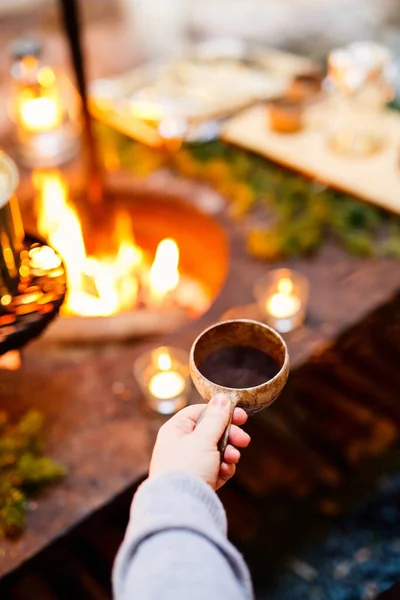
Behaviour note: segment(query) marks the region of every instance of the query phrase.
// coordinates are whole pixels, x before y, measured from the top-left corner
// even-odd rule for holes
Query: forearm
[[[133,501],[130,522],[124,542],[118,554],[114,570],[115,600],[132,600],[137,597],[144,600],[213,599],[247,600],[252,598],[251,584],[247,568],[241,556],[226,538],[226,518],[221,503],[209,486],[196,477],[185,474],[174,473],[146,481],[139,489]]]

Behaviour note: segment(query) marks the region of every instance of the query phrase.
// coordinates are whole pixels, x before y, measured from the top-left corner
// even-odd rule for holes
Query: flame
[[[282,278],[278,283],[277,285],[279,293],[289,296],[292,293],[293,289],[293,285],[292,281],[288,278]]]
[[[160,300],[169,292],[175,289],[179,282],[179,272],[178,268],[179,260],[179,250],[177,245],[174,240],[167,238],[160,242],[158,246],[153,264],[150,271],[149,277],[150,289],[152,298],[156,300]]]
[[[55,101],[50,98],[44,97],[40,97],[38,98],[32,98],[21,101],[20,108],[20,114],[22,123],[29,131],[36,132],[52,129],[58,126],[61,121],[59,108]]]
[[[171,369],[171,365],[172,365],[170,356],[167,351],[160,351],[157,357],[157,364],[160,370],[163,371],[167,371]]]
[[[62,313],[89,316],[105,316],[136,307],[141,289],[146,283],[149,287],[148,293],[152,300],[162,301],[166,294],[174,289],[179,283],[179,250],[173,239],[165,239],[159,244],[152,267],[144,251],[135,244],[129,216],[123,212],[118,214],[113,237],[118,241],[115,255],[88,256],[86,250],[81,226],[77,212],[69,201],[67,183],[58,170],[52,171],[36,171],[33,175],[33,182],[38,194],[38,231],[62,257],[66,267],[67,274],[68,294],[62,309]],[[48,269],[50,256],[47,251],[31,257],[31,267]]]

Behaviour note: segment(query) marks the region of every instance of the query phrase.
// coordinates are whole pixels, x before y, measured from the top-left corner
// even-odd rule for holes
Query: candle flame
[[[278,287],[279,294],[280,293],[287,296],[291,294],[293,290],[293,285],[292,281],[288,278],[282,278],[278,283],[277,287]]]
[[[171,369],[171,365],[172,365],[170,356],[167,351],[160,351],[157,358],[157,363],[159,368],[163,371],[167,371]]]
[[[62,120],[62,112],[56,98],[41,96],[43,97],[30,98],[21,98],[20,103],[20,118],[23,126],[30,131],[35,132],[46,131],[54,128],[60,125]]]
[[[15,119],[21,130],[36,134],[46,132],[54,129],[62,125],[65,115],[65,111],[54,71],[49,67],[42,67],[38,69],[37,58],[28,57],[27,61],[22,61],[21,66],[27,79],[36,78],[37,84],[33,85],[29,83],[22,87],[18,88],[15,98],[15,104],[12,111]],[[33,62],[28,59],[33,58]]]

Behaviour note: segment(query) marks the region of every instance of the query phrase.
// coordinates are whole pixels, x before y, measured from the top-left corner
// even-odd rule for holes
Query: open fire
[[[179,270],[179,249],[175,240],[167,238],[160,241],[154,257],[145,249],[139,247],[135,242],[130,215],[123,211],[117,213],[112,235],[114,252],[104,250],[93,255],[88,254],[78,213],[70,201],[67,182],[58,170],[34,171],[33,181],[37,194],[37,223],[38,231],[63,257],[67,271],[68,293],[61,312],[65,315],[75,315],[99,317],[112,315],[124,311],[131,311],[137,308],[158,308],[179,307],[187,311],[190,316],[195,316],[205,311],[210,303],[210,299],[201,284],[181,274]]]

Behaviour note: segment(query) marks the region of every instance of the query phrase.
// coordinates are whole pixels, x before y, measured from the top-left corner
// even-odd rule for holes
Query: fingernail
[[[212,404],[223,407],[227,406],[229,402],[229,398],[224,394],[221,393],[214,396],[211,401]]]

